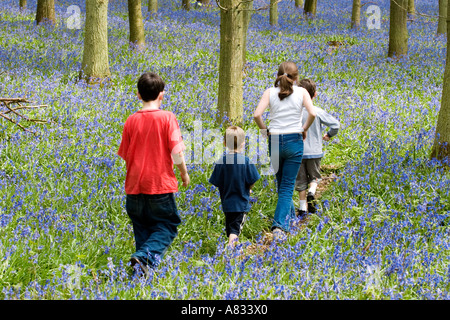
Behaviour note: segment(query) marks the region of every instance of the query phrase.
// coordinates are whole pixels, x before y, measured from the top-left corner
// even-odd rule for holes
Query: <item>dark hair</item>
[[[312,100],[316,92],[316,85],[314,81],[310,79],[303,79],[299,81],[299,86],[305,88],[308,92]]]
[[[298,69],[295,63],[291,61],[286,61],[281,63],[278,70],[277,77],[274,84],[275,87],[280,87],[280,91],[278,95],[281,101],[282,100],[287,97],[293,93],[293,86],[294,82],[298,79]]]
[[[165,84],[161,77],[155,73],[149,72],[145,72],[147,73],[142,74],[139,79],[137,83],[137,88],[142,100],[146,102],[156,100],[160,93],[164,90]]]

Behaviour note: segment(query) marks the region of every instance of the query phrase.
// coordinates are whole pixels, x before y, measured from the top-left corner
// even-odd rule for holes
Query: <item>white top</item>
[[[269,107],[269,118],[270,122],[268,128],[271,134],[273,133],[277,134],[292,133],[299,133],[303,132],[302,120],[303,102],[303,91],[304,89],[294,85],[292,94],[282,100],[279,99],[278,94],[280,91],[280,87],[273,87],[269,89],[270,96]]]

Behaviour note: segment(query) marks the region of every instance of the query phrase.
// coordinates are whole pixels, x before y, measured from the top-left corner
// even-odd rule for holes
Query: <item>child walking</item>
[[[303,157],[296,181],[295,188],[299,193],[299,199],[300,205],[297,214],[300,218],[307,213],[315,213],[316,209],[314,203],[316,190],[317,186],[321,180],[320,165],[321,159],[324,155],[322,141],[329,141],[331,137],[335,136],[338,132],[340,125],[339,121],[320,107],[314,106],[316,113],[316,117],[309,129],[308,135],[304,142],[304,146]],[[316,85],[312,79],[303,79],[299,82],[299,86],[305,88],[308,92],[313,100],[317,95]],[[305,110],[302,121],[305,124],[309,113]],[[323,136],[324,126],[328,127],[329,131]]]
[[[245,220],[246,215],[250,209],[250,205],[249,200],[250,192],[256,181],[261,178],[254,164],[251,163],[248,157],[242,154],[245,143],[245,133],[242,128],[235,126],[231,126],[226,129],[224,140],[224,144],[228,151],[215,165],[211,176],[209,182],[219,189],[222,207],[225,217],[225,222],[226,234],[228,238],[228,247],[233,248],[238,240],[240,234]]]
[[[154,73],[143,73],[137,83],[137,96],[142,102],[142,108],[127,119],[124,125],[121,143],[117,154],[126,161],[126,178],[125,182],[126,202],[126,211],[132,222],[136,246],[136,252],[131,255],[130,263],[135,272],[148,276],[148,267],[155,268],[177,234],[177,227],[181,222],[173,193],[178,191],[178,182],[173,169],[174,162],[179,169],[184,187],[188,186],[190,180],[184,159],[183,150],[185,149],[177,119],[172,112],[160,109],[165,92],[165,84],[161,77]]]

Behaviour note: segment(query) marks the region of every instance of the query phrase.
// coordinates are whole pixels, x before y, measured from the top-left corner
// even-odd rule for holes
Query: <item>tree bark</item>
[[[26,9],[27,7],[27,0],[20,0],[19,3],[19,7],[21,11]]]
[[[407,18],[407,11],[405,10],[408,4],[408,0],[391,0],[390,9],[390,21],[389,40],[389,44],[388,57],[398,57],[406,55],[408,50],[408,41]]]
[[[295,7],[300,8],[304,5],[304,1],[302,0],[295,0]]]
[[[243,64],[242,54],[243,32],[243,11],[236,8],[240,0],[220,0],[221,9],[220,10],[220,43],[219,66],[218,118],[216,119],[219,124],[225,125],[233,124],[238,125],[242,123],[243,119],[243,74],[242,70]]]
[[[158,10],[158,0],[149,0],[148,5],[148,10],[149,12],[156,13]]]
[[[277,0],[270,0],[270,6],[269,15],[270,25],[275,26],[279,25],[278,24],[278,4]]]
[[[446,23],[448,0],[439,0],[439,18],[438,23],[437,34],[446,34],[447,30],[447,21]]]
[[[443,82],[443,88],[442,92],[441,105],[437,120],[435,140],[432,149],[431,158],[438,158],[436,159],[447,161],[447,165],[450,166],[450,103],[450,49],[449,45],[450,41],[450,24],[447,23],[447,44],[446,63]],[[447,16],[450,16],[450,6],[447,4]]]
[[[414,18],[416,13],[415,6],[415,0],[408,0],[408,14],[413,18]]]
[[[86,0],[86,11],[85,32],[84,47],[82,65],[82,71],[81,76],[88,80],[103,79],[110,76],[108,52],[108,29],[107,22],[108,0]]]
[[[242,52],[243,66],[245,65],[246,61],[247,43],[247,39],[248,29],[250,22],[252,14],[253,5],[253,1],[247,1],[242,3],[243,13],[243,35],[242,48]]]
[[[141,4],[141,0],[128,0],[129,22],[129,26],[130,34],[129,36],[130,46],[139,50],[145,46],[145,41],[144,26],[143,22]],[[149,4],[153,1],[150,0]]]
[[[306,16],[310,16],[314,17],[316,15],[317,1],[318,0],[305,0],[304,5],[304,13]]]
[[[182,0],[182,9],[189,11],[190,9],[190,0]]]
[[[352,28],[358,28],[360,27],[361,15],[361,0],[353,0],[351,27]]]
[[[37,3],[36,18],[36,22],[38,25],[44,22],[50,23],[54,26],[56,22],[55,13],[55,5],[54,0],[38,0]]]

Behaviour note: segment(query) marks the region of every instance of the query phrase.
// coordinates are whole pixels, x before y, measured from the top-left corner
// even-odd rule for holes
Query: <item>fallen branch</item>
[[[47,107],[47,105],[22,105],[22,103],[32,103],[24,98],[0,98],[0,116],[12,123],[16,125],[23,130],[32,134],[37,135],[37,132],[31,130],[27,128],[22,125],[15,119],[11,117],[10,113],[18,117],[23,119],[28,122],[43,123],[47,123],[51,120],[40,119],[36,119],[30,118],[19,112],[27,109],[35,109]]]

